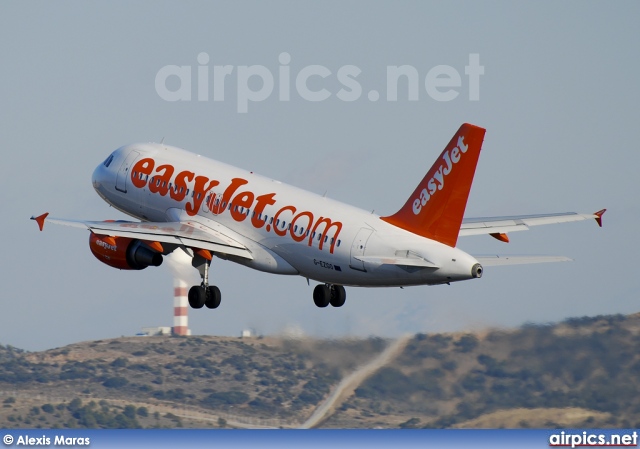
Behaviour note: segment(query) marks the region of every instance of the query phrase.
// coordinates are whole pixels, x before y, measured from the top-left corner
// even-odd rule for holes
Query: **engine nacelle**
[[[160,266],[163,260],[162,254],[150,248],[142,241],[135,239],[123,237],[112,237],[91,233],[89,242],[91,251],[96,258],[102,262],[112,267],[125,270],[140,270],[152,266]]]

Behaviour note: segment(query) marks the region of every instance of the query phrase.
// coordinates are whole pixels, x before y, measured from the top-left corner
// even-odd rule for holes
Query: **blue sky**
[[[220,310],[189,311],[193,334],[238,335],[245,327],[272,334],[296,327],[313,336],[393,336],[405,332],[453,331],[556,321],[572,316],[637,312],[640,307],[636,225],[640,219],[637,138],[640,99],[637,19],[640,9],[638,2],[391,2],[382,4],[367,2],[79,2],[37,3],[10,1],[0,3],[0,124],[3,160],[0,171],[4,242],[0,302],[0,343],[36,350],[80,341],[136,334],[143,326],[172,325],[172,274],[166,266],[135,272],[118,271],[102,264],[90,254],[86,231],[49,225],[42,234],[28,218],[46,211],[57,217],[95,219],[126,218],[103,202],[91,188],[91,172],[113,149],[134,142],[161,141],[269,176],[386,215],[398,210],[462,122],[470,122],[488,129],[467,209],[467,217],[608,209],[602,230],[593,221],[550,226],[512,234],[508,245],[486,236],[460,238],[459,247],[473,254],[559,254],[576,260],[570,263],[488,268],[482,279],[448,286],[395,289],[349,289],[345,308],[317,310],[311,300],[312,289],[303,278],[267,275],[224,261],[215,261],[212,277],[224,294]],[[249,103],[247,113],[238,113],[238,67],[261,65],[278,76],[282,52],[289,53],[291,80],[305,67],[318,64],[329,69],[331,76],[309,79],[309,88],[330,90],[327,101],[307,102],[292,87],[290,102],[279,101],[277,87],[265,101]],[[192,101],[165,102],[156,91],[155,76],[166,65],[193,67]],[[223,101],[197,101],[197,56],[207,52],[210,76],[215,65],[233,65]],[[419,100],[410,102],[401,83],[398,102],[386,101],[386,67],[410,64],[420,74]],[[429,96],[423,82],[430,69],[445,64],[462,75],[456,99],[438,102]],[[339,99],[337,73],[342,66],[357,66],[363,94],[351,103]],[[480,78],[478,101],[471,101],[465,67],[476,53],[485,72]],[[381,92],[379,101],[368,100],[371,89]],[[248,86],[257,91],[261,85],[255,78]],[[166,86],[178,88],[173,77]]]

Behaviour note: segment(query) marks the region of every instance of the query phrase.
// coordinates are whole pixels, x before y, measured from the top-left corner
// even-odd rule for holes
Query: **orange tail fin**
[[[485,129],[469,124],[463,124],[459,129],[403,207],[394,215],[382,217],[384,221],[418,235],[455,247],[484,137]]]

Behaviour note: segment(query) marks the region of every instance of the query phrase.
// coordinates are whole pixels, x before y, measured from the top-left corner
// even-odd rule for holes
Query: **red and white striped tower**
[[[188,306],[187,283],[178,278],[174,278],[174,319],[172,331],[172,335],[179,335],[181,336],[192,335],[188,327],[188,318],[187,314]]]

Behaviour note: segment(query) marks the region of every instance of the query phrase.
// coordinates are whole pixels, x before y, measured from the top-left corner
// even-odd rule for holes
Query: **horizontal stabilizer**
[[[465,218],[462,222],[458,236],[464,236],[484,234],[504,234],[511,232],[527,230],[532,226],[544,225],[578,221],[589,219],[596,219],[601,226],[603,210],[592,214],[582,214],[573,212],[531,215],[476,218]]]
[[[525,264],[546,263],[553,262],[563,262],[572,261],[572,259],[562,256],[541,256],[519,255],[494,255],[492,256],[474,256],[479,263],[485,267],[490,266],[512,265]]]
[[[355,258],[366,263],[370,263],[376,265],[388,265],[409,266],[414,267],[435,268],[439,268],[438,266],[423,258],[388,256],[360,256]]]

